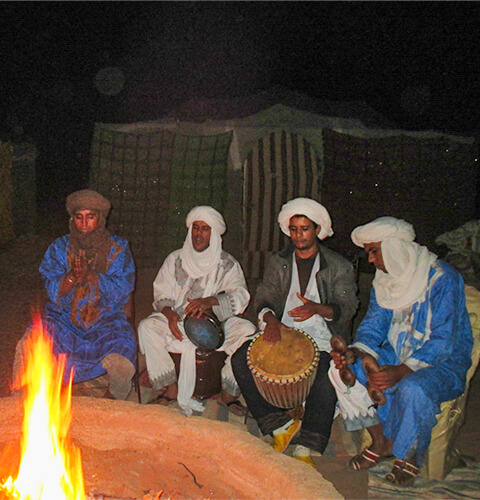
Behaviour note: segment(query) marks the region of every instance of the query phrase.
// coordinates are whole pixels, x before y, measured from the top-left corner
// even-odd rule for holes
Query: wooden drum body
[[[256,385],[261,395],[270,403],[275,406],[286,409],[294,408],[302,405],[308,395],[315,378],[320,356],[320,352],[314,340],[306,333],[296,329],[281,329],[282,341],[278,344],[271,344],[263,341],[263,332],[256,337],[249,346],[247,353],[247,362],[253,376]]]

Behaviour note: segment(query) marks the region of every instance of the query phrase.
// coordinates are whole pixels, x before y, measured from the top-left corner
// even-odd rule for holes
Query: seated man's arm
[[[114,245],[111,255],[114,257],[107,270],[106,273],[98,273],[87,268],[85,276],[92,287],[98,287],[100,295],[100,306],[106,310],[122,308],[128,301],[130,296],[134,289],[135,279],[135,268],[133,258],[127,241],[122,239],[117,239]]]
[[[219,320],[222,322],[233,316],[238,315],[243,313],[247,307],[250,300],[250,295],[248,291],[243,271],[239,263],[233,257],[229,256],[229,259],[225,262],[228,268],[224,276],[219,282],[217,291],[213,297],[213,311]]]
[[[254,302],[254,306],[257,313],[258,323],[260,330],[264,331],[264,337],[266,341],[273,343],[279,342],[281,338],[281,332],[282,324],[279,318],[283,311],[284,293],[287,288],[286,278],[279,271],[283,265],[281,261],[277,256],[273,255],[270,259],[264,274],[262,282],[257,286]]]
[[[68,240],[65,236],[54,241],[48,248],[42,260],[39,270],[45,285],[49,300],[61,308],[69,308],[71,305],[71,298],[68,297],[69,293],[73,287],[74,281],[73,271],[69,267],[67,259]]]
[[[455,371],[460,370],[467,370],[471,363],[471,352],[473,344],[470,320],[465,306],[464,283],[460,275],[455,272],[447,272],[438,278],[430,294],[430,301],[431,315],[430,332],[428,338],[405,362],[414,371],[424,367],[436,365],[440,363],[449,364]]]
[[[366,314],[356,331],[355,340],[350,347],[358,349],[378,359],[380,347],[387,337],[391,322],[392,316],[392,311],[380,307],[377,301],[374,287],[371,287],[370,300]]]
[[[158,272],[153,284],[153,298],[154,298],[152,306],[155,312],[163,312],[164,307],[168,307],[175,311],[176,287],[177,289],[175,271],[175,256],[171,253],[165,260]]]

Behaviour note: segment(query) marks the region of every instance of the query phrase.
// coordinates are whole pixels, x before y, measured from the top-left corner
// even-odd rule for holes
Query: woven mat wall
[[[185,219],[187,212],[196,205],[207,204],[222,212],[226,201],[226,176],[229,148],[232,137],[231,133],[212,136],[193,137],[176,134],[164,129],[158,129],[132,133],[109,129],[97,126],[94,134],[90,175],[90,187],[104,194],[112,203],[112,210],[108,224],[110,231],[128,239],[137,267],[159,267],[168,253],[182,245],[186,234]]]

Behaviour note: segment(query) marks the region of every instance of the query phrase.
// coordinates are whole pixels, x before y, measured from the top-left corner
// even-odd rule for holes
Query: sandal
[[[225,407],[226,408],[233,414],[239,416],[244,416],[246,415],[248,410],[247,409],[240,401],[236,400],[231,401],[228,403],[226,403],[220,400],[217,400],[217,403],[221,406]]]
[[[396,460],[392,469],[392,471],[385,476],[385,479],[391,483],[403,486],[412,486],[415,480],[419,473],[419,467],[416,466],[405,460]]]
[[[355,471],[368,469],[372,467],[378,463],[389,458],[388,456],[382,456],[372,451],[368,448],[365,448],[360,454],[355,456],[349,461],[348,466]],[[362,459],[367,460],[367,466],[362,466],[360,462]]]

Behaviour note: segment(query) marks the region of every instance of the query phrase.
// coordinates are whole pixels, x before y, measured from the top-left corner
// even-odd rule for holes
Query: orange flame
[[[9,477],[0,488],[0,492],[5,491],[8,498],[17,500],[76,500],[85,499],[82,464],[80,450],[71,443],[68,437],[71,420],[71,395],[72,373],[67,387],[62,389],[62,383],[66,358],[63,354],[57,358],[53,355],[51,338],[44,331],[41,319],[38,314],[34,321],[32,333],[25,344],[25,366],[19,382],[24,392],[24,407],[23,432],[21,443],[21,460],[16,480]]]

